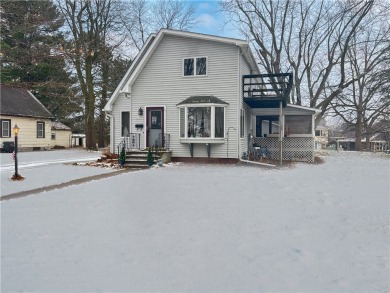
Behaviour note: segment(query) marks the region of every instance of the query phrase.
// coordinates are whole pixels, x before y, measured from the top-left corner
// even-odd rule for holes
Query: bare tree
[[[96,149],[96,130],[95,119],[96,101],[97,95],[100,100],[100,104],[104,104],[107,99],[108,65],[112,54],[112,50],[121,43],[120,37],[116,33],[115,20],[118,12],[116,0],[65,0],[58,3],[69,30],[68,41],[65,45],[64,51],[72,63],[77,76],[81,93],[84,98],[84,115],[87,149]],[[106,119],[100,110],[100,123]],[[100,129],[99,133],[103,134],[105,129]],[[100,140],[100,146],[105,143]]]
[[[163,0],[161,1],[156,1],[152,6],[152,11],[155,16],[155,20],[153,23],[154,28],[157,29],[161,28],[182,30],[183,31],[187,31],[196,25],[194,14],[195,14],[195,6],[190,3],[186,3],[182,1],[168,0]]]
[[[348,125],[355,129],[356,150],[361,150],[362,146],[362,139],[364,134],[368,144],[373,133],[378,130],[376,128],[378,122],[388,119],[390,112],[390,94],[384,90],[390,86],[389,74],[387,77],[383,74],[388,70],[388,66],[390,62],[390,45],[389,41],[390,37],[390,23],[383,22],[374,26],[364,26],[360,32],[353,37],[352,46],[348,49],[347,58],[349,62],[347,63],[350,68],[350,74],[354,82],[344,92],[331,102],[332,112],[343,120]],[[361,73],[366,72],[366,74]]]
[[[252,0],[229,0],[220,2],[222,9],[229,14],[230,18],[253,45],[262,69],[267,73],[279,73],[293,70],[294,74],[294,87],[292,102],[298,104],[305,104],[321,109],[323,114],[328,110],[331,101],[353,82],[346,74],[346,54],[351,42],[352,37],[373,6],[373,1],[338,1],[316,0],[307,1],[273,0],[258,1]],[[332,86],[328,87],[331,81]]]
[[[145,0],[132,0],[128,2],[123,2],[123,8],[125,12],[122,16],[123,23],[129,35],[133,45],[136,47],[137,51],[139,51],[145,43],[150,34],[155,32],[162,28],[182,30],[186,31],[192,28],[196,25],[195,16],[195,7],[191,2],[171,0],[164,0],[152,2]]]
[[[122,20],[128,34],[131,40],[132,45],[136,47],[137,51],[139,51],[145,43],[149,35],[153,29],[153,16],[150,11],[150,7],[149,3],[145,0],[132,0],[128,2],[123,2],[123,10],[127,12],[122,15]]]

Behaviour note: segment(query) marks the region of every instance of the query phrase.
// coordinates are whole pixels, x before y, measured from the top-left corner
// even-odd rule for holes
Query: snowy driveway
[[[101,174],[112,172],[112,169],[95,168],[65,165],[65,163],[77,162],[96,161],[100,156],[102,152],[89,152],[83,149],[69,149],[65,150],[42,151],[26,152],[22,152],[18,153],[18,171],[26,180],[15,182],[10,180],[15,170],[15,164],[10,153],[0,153],[1,163],[0,169],[1,181],[1,196],[51,185],[61,183],[80,178]]]
[[[18,199],[1,202],[1,291],[57,292],[172,291],[195,291],[199,292],[232,291],[281,291],[338,292],[343,291],[390,292],[389,249],[390,245],[389,224],[390,205],[389,184],[390,157],[370,154],[341,153],[327,156],[323,165],[299,164],[293,168],[268,170],[249,166],[196,165],[184,164],[124,174],[110,178]]]

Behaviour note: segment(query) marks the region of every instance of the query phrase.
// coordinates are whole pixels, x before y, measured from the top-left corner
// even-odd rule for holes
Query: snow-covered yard
[[[18,155],[18,172],[26,179],[18,182],[11,181],[10,179],[15,172],[15,164],[12,158],[12,154],[4,153],[0,153],[1,164],[0,168],[1,184],[1,196],[12,194],[18,192],[30,190],[46,186],[58,184],[85,177],[113,172],[115,169],[105,168],[82,168],[71,165],[74,162],[96,161],[101,156],[101,152],[91,152],[81,149],[68,149],[64,150],[46,151],[20,152]]]
[[[389,224],[390,206],[390,158],[380,154],[352,153],[332,153],[325,157],[325,163],[320,165],[298,164],[292,168],[268,169],[248,166],[200,165],[182,164],[119,175],[114,177],[17,199],[1,202],[1,291],[57,291],[111,291],[351,291],[388,292],[390,288],[389,248],[390,244]]]

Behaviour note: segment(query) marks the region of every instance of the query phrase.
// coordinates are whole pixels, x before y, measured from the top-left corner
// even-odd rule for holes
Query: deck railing
[[[120,142],[117,147],[118,153],[119,154],[123,147],[127,151],[134,149],[138,149],[139,151],[141,144],[141,134],[139,133],[130,133],[129,136],[123,138],[121,142]]]
[[[284,108],[289,101],[289,97],[293,81],[293,73],[280,73],[278,74],[265,74],[247,75],[243,75],[242,80],[243,99],[251,108],[270,108],[279,107],[279,102],[283,103]]]

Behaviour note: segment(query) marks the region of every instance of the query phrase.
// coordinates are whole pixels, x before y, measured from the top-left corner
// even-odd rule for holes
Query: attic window
[[[207,57],[197,57],[195,58],[185,58],[183,61],[183,76],[203,76],[207,75]]]

